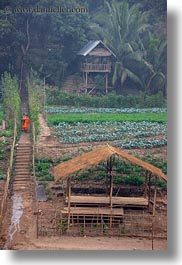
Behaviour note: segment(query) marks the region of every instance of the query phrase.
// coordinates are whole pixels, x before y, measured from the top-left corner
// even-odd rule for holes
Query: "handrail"
[[[9,186],[12,174],[13,161],[14,155],[15,146],[17,134],[17,119],[15,116],[14,121],[14,131],[13,142],[11,147],[10,158],[9,166],[7,170],[7,174],[5,186],[3,197],[1,205],[0,220],[0,226],[1,228],[2,224],[5,212],[7,205],[7,199]]]
[[[34,189],[34,193],[33,200],[34,198],[33,207],[33,212],[36,217],[34,220],[34,221],[36,228],[36,238],[38,238],[38,223],[37,225],[38,219],[38,211],[37,190],[36,176],[35,171],[35,155],[36,151],[35,150],[36,142],[35,125],[33,120],[32,123],[32,136],[33,140],[32,157],[32,165],[33,175]]]
[[[111,63],[104,63],[106,64],[99,63],[101,64],[93,63],[83,63],[81,66],[81,70],[84,71],[105,72],[111,72]]]

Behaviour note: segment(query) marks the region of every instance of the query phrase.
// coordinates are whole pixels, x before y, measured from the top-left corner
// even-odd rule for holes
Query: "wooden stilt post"
[[[107,172],[106,177],[106,183],[105,181],[106,187],[106,196],[110,195],[109,194],[109,189],[108,185],[109,187],[108,183],[109,184],[108,180],[109,176],[109,160],[107,160],[106,168]]]
[[[68,193],[68,229],[69,231],[70,223],[70,209],[71,195],[71,179],[69,176],[67,184],[69,186],[67,187]]]
[[[113,188],[112,173],[110,175],[110,229],[112,226],[112,200]]]
[[[150,205],[151,191],[151,173],[149,173],[148,187],[148,202],[149,212],[150,210]]]
[[[145,174],[145,178],[144,191],[144,198],[147,198],[147,193],[148,179],[148,172],[146,169]]]
[[[154,248],[154,228],[155,218],[156,206],[157,192],[157,178],[155,175],[154,190],[154,199],[153,203],[152,216],[152,251]]]
[[[88,91],[87,89],[88,87],[88,72],[86,72],[86,76],[85,85],[86,86],[85,93],[89,92]]]
[[[108,74],[106,74],[106,91],[105,91],[107,95],[108,91]]]
[[[112,226],[112,202],[113,188],[113,183],[112,168],[112,157],[110,157],[110,161],[108,162],[110,162],[109,166],[110,174],[110,196],[109,200],[110,208],[110,229]]]

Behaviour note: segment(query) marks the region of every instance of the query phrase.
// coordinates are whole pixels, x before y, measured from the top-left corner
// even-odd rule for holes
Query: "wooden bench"
[[[108,216],[112,215],[112,217],[118,217],[123,216],[124,213],[123,208],[118,208],[112,209],[108,208],[88,207],[70,207],[70,215],[77,216]],[[64,214],[68,215],[68,211],[69,211],[68,207],[66,207],[60,212],[63,214]]]
[[[105,207],[109,206],[109,197],[97,196],[71,196],[71,198],[70,202],[71,206],[93,206],[93,207],[97,205],[98,206],[105,206]],[[117,207],[121,206],[122,207],[147,207],[148,205],[148,199],[141,197],[113,197],[112,199],[112,203],[113,207]],[[68,198],[66,198],[66,203],[68,203]]]

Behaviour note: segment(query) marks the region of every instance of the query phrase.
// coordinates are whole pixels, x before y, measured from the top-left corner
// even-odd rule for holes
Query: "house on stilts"
[[[109,75],[111,72],[112,68],[113,58],[116,57],[116,56],[111,49],[100,40],[97,40],[93,41],[89,41],[77,54],[79,58],[80,62],[80,71],[82,72],[83,78],[84,89],[85,93],[92,94],[94,94],[98,89],[98,85],[96,80],[96,76],[100,76],[99,81],[101,84],[101,90],[103,91],[99,91],[103,94],[107,94],[109,90]]]

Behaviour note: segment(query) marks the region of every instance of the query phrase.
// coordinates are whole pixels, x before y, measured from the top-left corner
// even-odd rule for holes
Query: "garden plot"
[[[115,146],[127,149],[138,148],[147,148],[158,147],[167,145],[166,109],[152,108],[154,109],[144,109],[126,108],[122,109],[100,108],[51,108],[48,110],[49,114],[49,118],[48,120],[49,124],[55,125],[56,135],[58,137],[61,144],[72,144],[102,142],[114,142]]]
[[[166,124],[162,123],[152,122],[147,122],[92,122],[88,123],[78,122],[71,124],[64,122],[59,123],[56,127],[57,136],[58,136],[61,143],[76,143],[87,142],[110,141],[117,141],[122,140],[124,145],[127,147],[133,146],[137,144],[143,147],[147,144],[152,145],[152,140],[154,145],[166,145]],[[145,140],[145,142],[143,138],[148,137],[155,137],[160,135],[162,139],[157,139]],[[119,144],[119,142],[116,143]]]
[[[84,107],[80,108],[56,107],[52,107],[48,109],[47,108],[47,113],[64,113],[62,114],[69,113],[109,113],[113,114],[114,113],[126,113],[130,114],[131,113],[166,113],[166,108],[120,108],[122,109],[116,108],[88,108]]]

